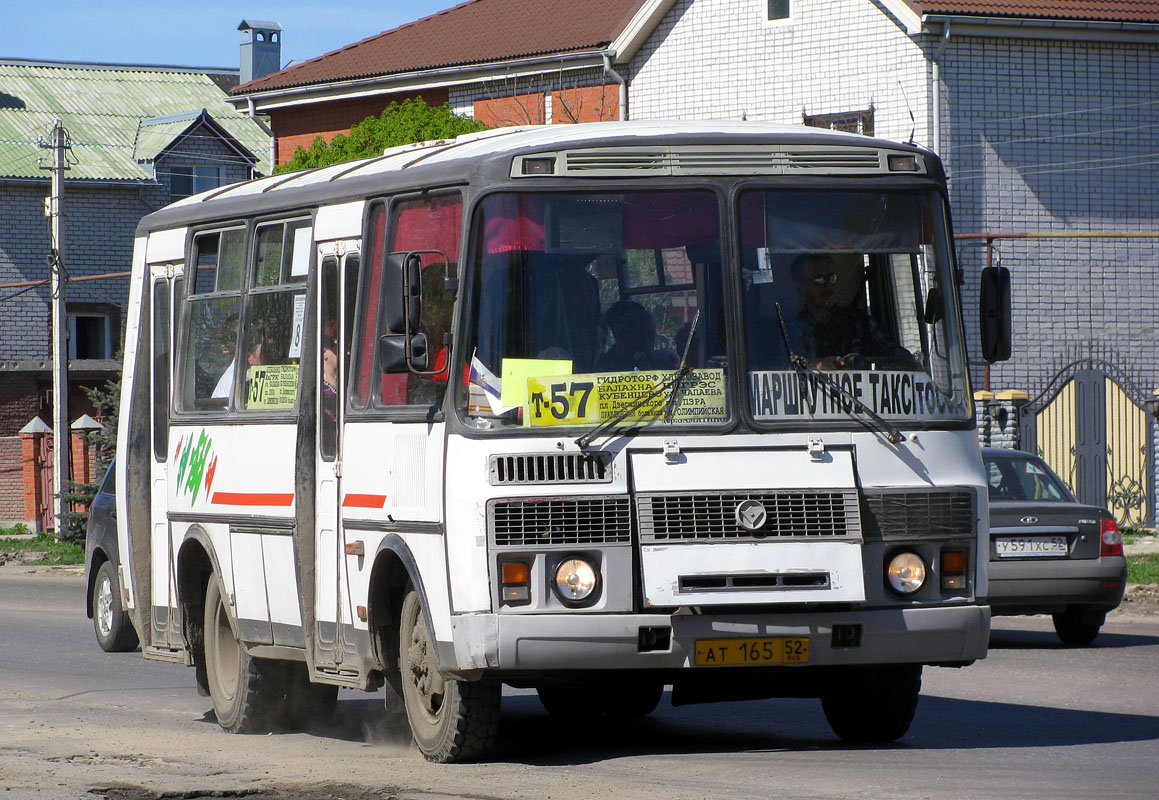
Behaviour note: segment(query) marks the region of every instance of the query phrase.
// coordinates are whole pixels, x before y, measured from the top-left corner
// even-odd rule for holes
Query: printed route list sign
[[[674,378],[675,371],[599,373],[528,378],[524,418],[531,427],[566,425],[596,425],[631,409],[624,422],[657,420],[663,417],[672,399],[669,423],[684,424],[722,421],[726,416],[724,372],[720,369],[693,370],[680,382],[673,399],[671,391],[659,392],[644,402],[640,401]]]

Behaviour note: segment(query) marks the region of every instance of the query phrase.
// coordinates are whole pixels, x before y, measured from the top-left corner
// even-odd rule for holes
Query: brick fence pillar
[[[40,456],[43,451],[43,438],[51,435],[51,428],[38,417],[34,417],[20,432],[22,451],[22,476],[24,503],[24,516],[32,532],[40,532],[46,528],[43,513],[47,502],[46,491],[42,478],[44,471]]]

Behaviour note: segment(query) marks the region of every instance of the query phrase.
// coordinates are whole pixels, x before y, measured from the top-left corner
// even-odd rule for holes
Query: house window
[[[113,359],[112,321],[109,314],[73,313],[68,315],[69,335],[69,359]]]
[[[789,20],[790,16],[790,0],[766,0],[767,6],[767,21]]]
[[[814,115],[802,114],[804,126],[822,128],[837,131],[855,133],[870,136],[874,136],[874,126],[873,122],[874,108],[872,104],[868,109],[856,111]]]
[[[170,169],[171,179],[171,199],[175,201],[197,193],[209,190],[222,185],[221,167],[215,166],[175,166]]]

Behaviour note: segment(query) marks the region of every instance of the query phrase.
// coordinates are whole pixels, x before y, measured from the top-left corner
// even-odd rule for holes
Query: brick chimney
[[[275,22],[251,20],[243,20],[237,28],[241,33],[240,80],[243,84],[280,70],[281,66],[280,55],[282,26]]]

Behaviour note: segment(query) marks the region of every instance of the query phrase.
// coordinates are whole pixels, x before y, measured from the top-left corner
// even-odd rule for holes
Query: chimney
[[[241,33],[240,80],[243,84],[281,70],[280,58],[282,25],[274,22],[251,20],[243,20],[237,28]]]

